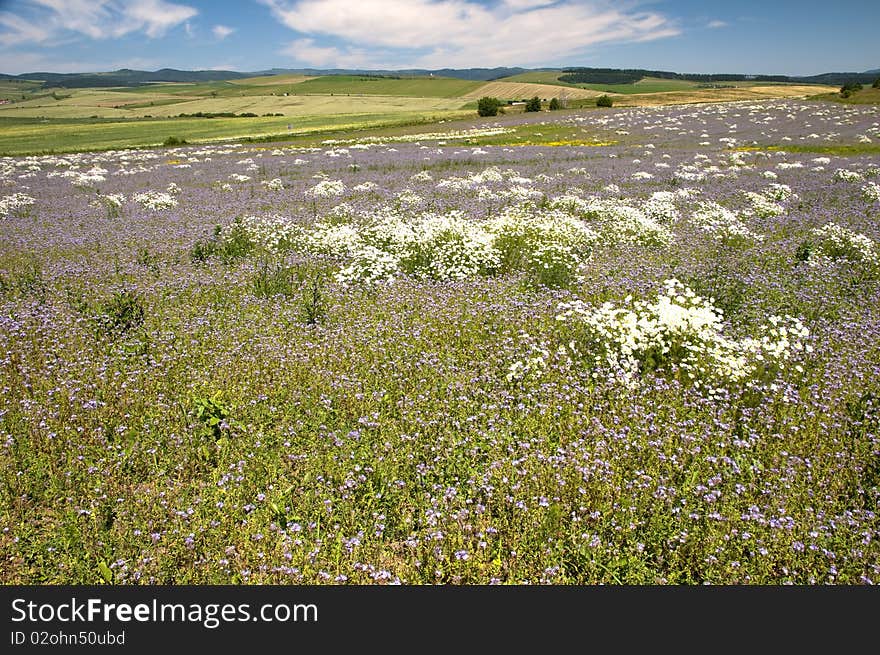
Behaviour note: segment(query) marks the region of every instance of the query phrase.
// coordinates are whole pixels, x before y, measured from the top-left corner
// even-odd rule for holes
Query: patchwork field
[[[237,143],[0,158],[0,582],[7,584],[727,584],[870,585],[880,581],[880,115],[878,106],[754,98],[742,102],[517,114],[434,125],[313,136],[310,142]],[[97,121],[87,137],[98,141],[111,124]],[[266,117],[260,119],[272,130],[290,117]],[[71,132],[89,123],[57,121]]]
[[[564,94],[568,99],[596,98],[600,93],[575,87],[519,82],[497,81],[488,83],[477,88],[465,95],[465,97],[476,99],[485,96],[490,96],[505,100],[522,100],[536,96],[548,100],[553,97],[558,97]]]

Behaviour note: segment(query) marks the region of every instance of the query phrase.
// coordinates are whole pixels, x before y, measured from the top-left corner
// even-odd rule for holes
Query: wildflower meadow
[[[534,112],[415,130],[310,143],[221,143],[0,158],[0,580],[7,584],[754,584],[865,585],[880,582],[880,143],[879,107],[773,99],[760,102]]]

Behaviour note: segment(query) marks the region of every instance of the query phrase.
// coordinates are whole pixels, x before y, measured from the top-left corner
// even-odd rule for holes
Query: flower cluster
[[[263,181],[262,183],[267,189],[275,191],[279,191],[284,189],[283,181],[279,178],[275,178],[268,181]]]
[[[608,302],[599,307],[591,307],[579,300],[561,304],[557,321],[571,329],[570,349],[574,355],[583,353],[596,378],[605,371],[628,384],[635,384],[642,375],[653,372],[663,373],[713,394],[723,387],[748,381],[772,379],[786,364],[794,352],[809,349],[803,342],[810,333],[797,318],[772,316],[760,337],[735,340],[725,335],[722,311],[674,278],[664,281],[664,289],[653,301],[626,299],[624,307],[617,307]]]
[[[345,184],[340,180],[323,180],[310,189],[306,191],[306,195],[318,198],[324,198],[342,195],[345,191]]]
[[[100,195],[90,203],[91,206],[98,207],[104,207],[111,218],[118,217],[121,210],[126,201],[124,194],[108,194],[106,195]]]
[[[690,218],[691,222],[710,234],[716,239],[728,243],[745,243],[753,241],[760,241],[764,239],[763,235],[754,232],[745,225],[734,212],[712,201],[699,202],[697,211],[692,214]]]
[[[23,208],[34,204],[35,200],[34,198],[26,194],[18,192],[10,195],[0,197],[0,217],[7,217],[12,213],[17,212]]]
[[[241,217],[231,225],[225,227],[221,232],[221,238],[238,238],[241,231],[246,235],[251,244],[271,253],[278,253],[297,248],[303,238],[303,228],[286,218],[278,215],[258,216],[248,215]]]
[[[814,266],[836,260],[845,260],[862,265],[869,269],[876,269],[880,264],[880,260],[875,242],[867,236],[831,222],[821,227],[810,231],[815,240],[814,246],[809,249],[807,263]]]
[[[142,205],[144,208],[156,211],[169,209],[177,206],[178,202],[170,193],[154,191],[151,190],[133,195],[134,201]]]
[[[870,182],[861,188],[862,195],[864,199],[870,202],[880,202],[880,185],[873,182]]]

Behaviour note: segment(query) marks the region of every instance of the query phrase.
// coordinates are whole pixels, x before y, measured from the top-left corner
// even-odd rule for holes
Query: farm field
[[[569,85],[500,81],[486,83],[449,78],[334,75],[311,77],[300,75],[277,75],[198,83],[155,83],[132,87],[102,88],[38,89],[33,82],[10,82],[5,85],[10,102],[0,106],[0,154],[12,155],[160,145],[171,136],[192,143],[245,138],[296,138],[313,133],[461,119],[472,111],[478,98],[488,95],[505,100],[521,100],[534,96],[563,98],[568,107],[592,106],[601,92]],[[645,92],[613,95],[618,106],[643,106],[813,95],[834,90],[830,87],[774,85],[732,89],[689,89],[672,93]],[[246,114],[238,117],[197,117],[193,114]],[[530,79],[543,79],[552,73],[525,74]],[[651,90],[635,84],[632,89]]]
[[[233,143],[0,158],[0,559],[3,584],[747,584],[860,585],[880,582],[880,163],[878,106],[755,98],[733,103],[544,112],[315,138],[309,143]],[[267,131],[291,119],[265,118]],[[97,121],[91,138],[110,126]]]

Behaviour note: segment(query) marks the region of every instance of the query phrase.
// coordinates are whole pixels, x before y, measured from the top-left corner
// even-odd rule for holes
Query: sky
[[[723,73],[807,75],[829,72],[857,72],[880,68],[880,1],[749,0],[721,2],[693,0],[259,0],[0,0],[0,72],[97,72],[128,68],[151,71],[166,67],[187,70],[218,69],[251,72],[280,68],[298,68],[383,70],[498,67],[553,68],[576,66],[662,70],[686,73]]]

